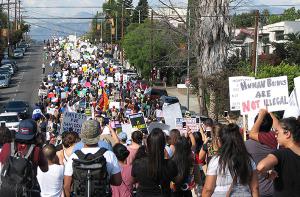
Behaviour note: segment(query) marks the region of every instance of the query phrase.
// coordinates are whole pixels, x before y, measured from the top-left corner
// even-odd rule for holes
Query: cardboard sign
[[[251,113],[258,113],[259,109],[267,107],[269,112],[284,110],[287,108],[288,104],[289,95],[288,94],[288,83],[287,76],[280,76],[282,77],[277,77],[261,79],[257,79],[252,81],[246,81],[240,82],[240,86],[241,90],[240,94],[241,96],[241,114],[244,115]]]
[[[55,108],[53,108],[47,107],[47,114],[55,115],[53,114],[55,114]]]
[[[81,128],[84,121],[86,121],[87,117],[85,114],[76,113],[72,112],[65,112],[63,116],[63,120],[62,127],[64,132],[67,131],[71,130],[76,132],[79,133],[81,132]]]
[[[135,114],[129,115],[130,123],[131,121],[132,128],[136,128],[140,130],[144,133],[148,133],[146,124],[144,118],[143,114],[142,113],[139,113]]]
[[[78,83],[78,79],[79,78],[76,77],[72,78],[71,83],[73,84],[77,84]]]
[[[123,133],[124,131],[127,135],[128,139],[131,139],[132,129],[132,128],[131,124],[123,124],[121,125],[122,131]]]
[[[238,76],[236,77],[229,77],[229,86],[230,104],[230,110],[232,111],[236,111],[240,110],[241,102],[241,92],[240,83],[246,81],[246,82],[255,80],[255,78],[254,77],[250,77]]]
[[[300,115],[299,105],[298,101],[299,102],[295,89],[294,89],[290,95],[289,100],[289,104],[284,113],[283,118],[287,118],[292,117],[298,118],[299,114]],[[296,87],[296,84],[295,85]]]
[[[48,94],[47,90],[39,89],[38,94],[39,98],[41,96],[47,96],[47,92]]]
[[[189,127],[190,128],[192,132],[196,132],[199,131],[200,118],[176,118],[176,129],[177,129],[182,132],[186,131],[185,130],[185,128],[183,128],[183,124],[185,123],[186,127]]]
[[[112,109],[113,107],[113,105],[116,109],[120,109],[120,102],[110,102],[109,105],[109,109]]]
[[[175,122],[176,118],[182,118],[182,113],[180,108],[180,104],[179,103],[175,103],[175,104],[168,105],[163,107],[163,114],[165,121],[166,124],[170,126],[170,129],[175,129],[176,127],[176,126]]]
[[[114,83],[114,81],[113,77],[107,77],[107,80],[106,80],[108,84],[110,83]]]

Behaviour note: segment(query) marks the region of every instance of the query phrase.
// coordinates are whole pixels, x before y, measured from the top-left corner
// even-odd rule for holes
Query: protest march
[[[152,86],[136,74],[129,74],[121,63],[110,55],[117,46],[101,45],[93,45],[87,40],[72,35],[67,37],[54,38],[45,43],[44,49],[50,61],[42,78],[37,95],[38,100],[30,117],[21,119],[17,132],[13,132],[1,124],[0,133],[0,159],[1,177],[0,196],[7,197],[17,196],[66,197],[133,197],[176,197],[209,196],[220,197],[230,196],[259,197],[300,196],[300,112],[299,108],[300,90],[300,77],[294,79],[295,90],[289,95],[287,76],[258,79],[247,76],[229,77],[230,110],[219,122],[208,117],[192,115],[188,112],[182,113],[180,103],[166,103],[148,91]]]

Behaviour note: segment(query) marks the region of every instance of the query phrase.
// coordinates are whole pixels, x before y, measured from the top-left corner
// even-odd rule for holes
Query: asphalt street
[[[32,45],[26,52],[23,59],[16,60],[19,66],[19,70],[13,77],[9,87],[0,89],[0,111],[3,112],[3,107],[7,102],[12,101],[20,101],[20,100],[28,102],[32,107],[35,102],[37,102],[38,98],[37,94],[39,85],[42,79],[42,45]]]

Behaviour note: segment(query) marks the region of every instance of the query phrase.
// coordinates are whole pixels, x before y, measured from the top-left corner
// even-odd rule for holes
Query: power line
[[[104,7],[100,6],[22,6],[25,8],[36,9],[40,8],[55,9],[76,9],[87,8],[91,8],[95,9],[96,8],[101,9]],[[295,7],[300,6],[300,4],[255,4],[251,5],[231,5],[227,7],[242,8],[249,7],[253,8],[262,7]],[[165,6],[152,6],[150,7],[157,8],[168,8],[173,7],[171,8],[176,8],[181,9],[179,8],[186,9],[187,9],[187,6],[169,6],[171,7]],[[201,6],[190,6],[190,8],[198,8],[203,7]],[[202,6],[204,7],[214,7],[216,6]]]

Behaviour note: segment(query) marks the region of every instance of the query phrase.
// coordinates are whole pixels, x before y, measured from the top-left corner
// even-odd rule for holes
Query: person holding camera
[[[204,143],[199,153],[199,160],[202,161],[203,164],[208,163],[213,156],[218,153],[219,148],[217,144],[218,139],[222,130],[222,124],[219,124],[213,125],[211,119],[207,119],[204,123],[203,126],[200,127],[200,132],[202,136]]]

